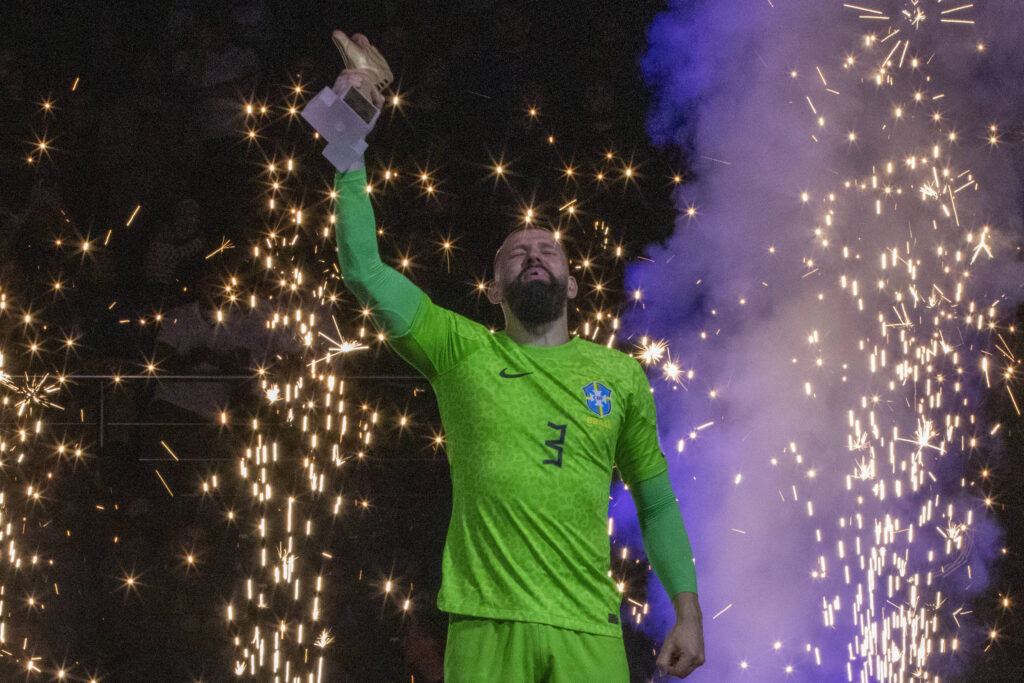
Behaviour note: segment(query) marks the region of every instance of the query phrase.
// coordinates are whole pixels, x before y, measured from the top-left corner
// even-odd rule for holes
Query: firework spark
[[[737,660],[768,680],[927,681],[958,671],[965,643],[979,643],[969,601],[981,589],[996,532],[978,483],[962,475],[974,452],[999,452],[998,424],[987,424],[980,397],[987,387],[1010,390],[1015,360],[996,345],[1020,278],[997,220],[1017,226],[1012,214],[997,212],[999,188],[1012,189],[1001,174],[999,129],[986,121],[970,143],[951,121],[967,127],[978,118],[979,102],[963,98],[957,87],[969,84],[956,65],[984,52],[973,33],[975,5],[894,1],[748,8],[725,17],[712,8],[667,16],[656,28],[647,70],[667,96],[657,122],[668,122],[674,103],[693,102],[698,159],[745,159],[745,163],[697,165],[697,181],[678,196],[680,237],[629,274],[648,283],[665,283],[665,301],[649,294],[630,320],[686,349],[714,401],[698,400],[700,392],[679,393],[686,407],[666,413],[670,434],[690,431],[678,420],[716,419],[700,449],[679,450],[684,514],[715,539],[695,560],[714,569],[704,583],[721,603],[734,605],[709,627],[723,638],[731,618],[754,624],[766,611],[774,616],[752,647],[737,646],[708,672],[730,680]],[[711,25],[747,36],[758,58],[704,54]],[[658,326],[659,315],[674,319],[689,306],[713,334],[686,335]],[[780,627],[805,646],[797,650],[774,646]],[[780,573],[764,580],[750,558],[766,558]],[[684,213],[696,202],[705,208],[693,222]],[[708,91],[677,89],[703,83],[720,85]],[[743,542],[731,541],[730,528],[744,528]],[[687,78],[673,81],[678,64],[687,64]],[[681,140],[681,132],[665,127],[660,133]],[[805,31],[829,32],[805,43]],[[731,482],[720,470],[732,467]]]

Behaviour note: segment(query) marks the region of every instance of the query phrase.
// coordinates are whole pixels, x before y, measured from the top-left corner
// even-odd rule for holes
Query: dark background
[[[474,293],[473,282],[487,277],[493,251],[529,204],[548,222],[568,196],[584,196],[583,212],[611,226],[611,244],[623,246],[627,260],[673,232],[672,176],[686,177],[686,159],[678,150],[650,148],[643,131],[649,96],[636,65],[645,45],[644,31],[663,3],[431,2],[274,3],[256,1],[219,3],[8,2],[2,9],[0,53],[0,288],[13,302],[0,322],[5,371],[12,375],[63,372],[86,377],[55,399],[64,410],[35,406],[48,427],[29,461],[0,471],[8,491],[48,481],[40,503],[9,502],[4,516],[24,517],[22,546],[54,560],[51,567],[28,573],[0,566],[10,597],[2,607],[19,642],[26,627],[28,651],[11,643],[0,659],[5,679],[20,675],[33,655],[46,673],[67,664],[79,676],[98,671],[106,680],[228,680],[233,650],[223,608],[229,596],[237,596],[252,554],[250,526],[225,523],[226,509],[245,511],[246,493],[233,476],[234,459],[247,444],[246,418],[255,412],[253,369],[265,363],[284,375],[302,365],[296,354],[207,346],[185,350],[161,343],[158,314],[197,302],[206,309],[223,304],[210,293],[228,272],[243,274],[262,297],[271,287],[246,270],[246,246],[269,227],[267,158],[296,155],[304,171],[285,193],[292,202],[322,207],[331,169],[316,153],[303,123],[286,110],[333,81],[342,63],[328,36],[333,28],[365,33],[390,62],[402,104],[385,109],[366,156],[372,179],[383,168],[430,170],[437,191],[425,197],[421,183],[401,182],[375,200],[383,257],[391,264],[411,255],[409,275],[439,303],[485,323],[500,324],[500,313]],[[429,387],[380,344],[344,366],[350,393],[389,424],[408,414],[410,428],[381,430],[368,458],[344,473],[345,493],[373,504],[330,526],[334,556],[326,607],[336,640],[326,651],[333,680],[438,680],[447,619],[433,605],[451,499],[446,460],[432,440],[441,427]],[[970,680],[1022,680],[1020,619],[1000,605],[1002,594],[1021,583],[1021,423],[1004,395],[991,398],[990,411],[1003,415],[1009,457],[969,463],[975,474],[988,467],[996,513],[1007,526],[1007,559],[974,609],[983,623],[998,627],[1002,636],[982,657]],[[154,380],[99,378],[142,373],[153,360],[164,374],[230,375],[233,412],[228,426],[213,426],[205,416],[159,399]],[[613,258],[602,233],[581,222],[568,241],[572,262],[594,261],[589,282],[607,285],[580,299],[574,325],[621,308],[624,259]],[[635,681],[650,679],[655,643],[626,625],[624,630]],[[415,609],[404,613],[378,587],[391,576],[414,587]],[[347,338],[361,323],[354,300],[344,293],[336,316]],[[643,571],[619,564],[634,599],[643,600]],[[82,462],[51,455],[57,442],[81,444],[88,455]],[[11,444],[27,418],[6,411],[0,429]],[[568,164],[591,178],[570,192],[558,172]],[[243,117],[244,101],[268,104],[265,117]],[[507,183],[488,175],[498,159],[514,171]],[[450,260],[438,252],[437,243],[450,235],[458,241]],[[218,473],[219,493],[204,496],[198,485]],[[225,99],[239,104],[225,119],[211,115]],[[239,247],[206,260],[226,236]],[[636,181],[621,181],[624,166],[640,169]],[[85,239],[94,247],[87,257],[71,247]],[[139,576],[137,590],[123,587],[126,575]],[[60,344],[67,335],[79,338],[73,352]],[[1024,355],[1020,334],[1011,336],[1017,357]],[[259,129],[259,143],[244,139],[248,127]],[[38,595],[44,606],[26,604],[24,595]],[[162,442],[172,445],[179,460],[169,460]],[[599,171],[618,181],[594,182]]]

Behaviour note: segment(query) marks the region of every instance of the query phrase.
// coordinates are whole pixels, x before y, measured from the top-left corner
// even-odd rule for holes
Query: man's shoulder
[[[393,336],[392,340],[401,343],[406,338],[421,338],[425,335],[431,337],[440,334],[445,336],[454,335],[467,341],[472,340],[482,340],[491,336],[492,332],[488,327],[460,313],[436,303],[428,296],[424,296],[421,303],[416,312],[411,326],[406,334],[399,336]]]
[[[628,373],[635,372],[640,366],[639,361],[632,355],[617,348],[591,341],[583,337],[579,337],[578,345],[579,353],[600,363],[617,372]]]

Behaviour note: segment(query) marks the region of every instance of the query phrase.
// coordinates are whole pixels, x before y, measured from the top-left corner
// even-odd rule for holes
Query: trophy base
[[[380,111],[354,87],[346,86],[338,91],[325,87],[303,108],[301,115],[328,143],[322,154],[341,172],[364,167],[363,154],[367,146],[365,139],[378,119]]]

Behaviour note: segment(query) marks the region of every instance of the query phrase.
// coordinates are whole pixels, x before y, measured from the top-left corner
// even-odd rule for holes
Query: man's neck
[[[556,346],[564,344],[570,341],[567,322],[567,316],[565,312],[558,318],[550,322],[534,327],[524,325],[513,315],[506,311],[506,335],[515,342],[522,345],[541,346]]]

